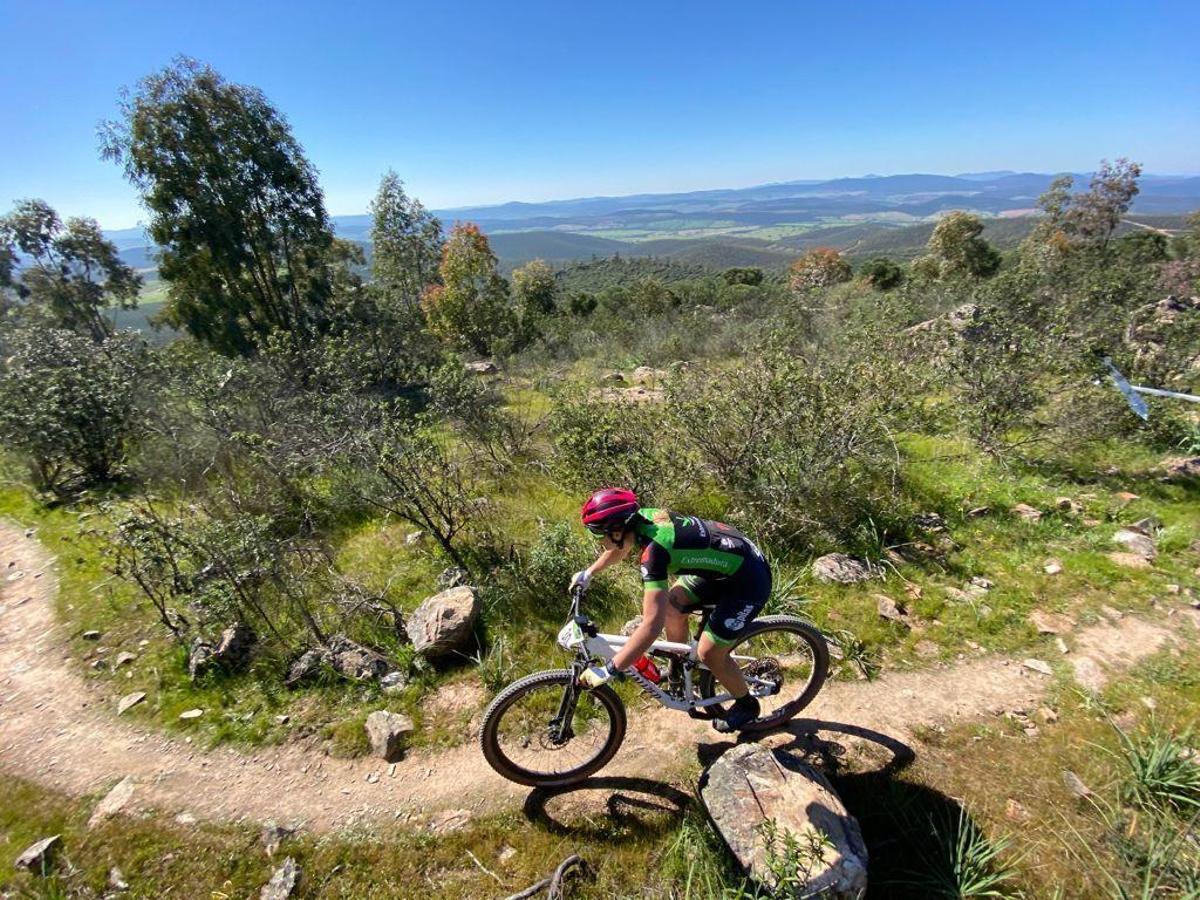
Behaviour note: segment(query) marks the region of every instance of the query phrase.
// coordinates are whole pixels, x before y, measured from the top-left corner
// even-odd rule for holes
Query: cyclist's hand
[[[572,576],[569,588],[569,593],[573,593],[577,588],[582,591],[586,591],[590,581],[591,573],[586,569],[578,572]]]
[[[609,664],[603,666],[595,665],[591,666],[582,672],[579,679],[580,683],[589,688],[596,688],[606,683],[618,674]]]

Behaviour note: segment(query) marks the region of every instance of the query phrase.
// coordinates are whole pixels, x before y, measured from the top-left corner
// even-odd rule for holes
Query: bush
[[[887,257],[877,257],[863,264],[859,271],[859,277],[872,287],[880,291],[888,291],[900,286],[904,280],[904,271],[897,263]]]
[[[32,328],[11,332],[5,340],[7,357],[0,372],[0,443],[27,458],[33,483],[39,490],[61,494],[112,481],[119,473],[138,427],[137,403],[143,380],[150,371],[150,360],[143,344],[129,333],[106,338],[98,342],[77,332],[50,328]]]

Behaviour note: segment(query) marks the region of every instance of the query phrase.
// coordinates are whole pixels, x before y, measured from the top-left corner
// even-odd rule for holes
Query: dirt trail
[[[342,760],[293,745],[246,752],[227,749],[202,751],[180,740],[143,730],[115,716],[115,700],[74,672],[63,628],[56,622],[51,604],[58,586],[54,560],[41,544],[11,524],[0,521],[0,768],[74,795],[99,794],[124,777],[132,777],[137,786],[125,809],[154,808],[206,820],[270,820],[317,829],[400,820],[452,827],[472,813],[517,805],[529,792],[500,778],[485,763],[473,742],[445,751],[412,754],[394,767],[375,759]],[[1023,668],[1020,662],[987,656],[942,669],[890,675],[874,683],[832,683],[804,715],[851,724],[907,741],[918,726],[961,720],[1033,703],[1044,693],[1050,679]],[[700,744],[722,740],[705,724],[659,709],[634,709],[626,743],[604,776],[670,777]],[[1116,624],[1091,628],[1078,635],[1101,666],[1127,666],[1171,639],[1167,630],[1127,617]],[[1121,649],[1109,657],[1104,648]],[[128,690],[139,689],[134,677]]]

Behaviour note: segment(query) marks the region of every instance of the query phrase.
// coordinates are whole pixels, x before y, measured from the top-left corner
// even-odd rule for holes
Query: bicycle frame
[[[633,668],[625,673],[648,694],[663,706],[676,711],[689,712],[728,702],[734,699],[729,693],[723,693],[706,699],[697,697],[692,677],[693,668],[706,668],[697,655],[698,637],[685,643],[662,640],[656,641],[646,650],[647,654],[657,653],[678,659],[683,665],[683,689],[681,698],[674,697]],[[572,617],[560,631],[558,638],[559,645],[577,655],[572,668],[577,677],[595,659],[610,661],[618,651],[628,643],[628,636],[600,633],[595,625],[578,610],[582,593],[574,592],[573,596]],[[770,684],[758,678],[748,677],[752,695],[756,688],[769,688]],[[754,657],[734,655],[730,657],[737,662],[751,661]],[[703,620],[697,633],[703,632]]]

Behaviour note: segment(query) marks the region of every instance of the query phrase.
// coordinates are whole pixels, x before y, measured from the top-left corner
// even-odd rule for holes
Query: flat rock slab
[[[819,581],[848,584],[865,581],[871,578],[871,570],[866,563],[843,553],[832,553],[818,558],[812,565],[812,573]]]
[[[136,782],[132,777],[126,776],[100,801],[94,809],[87,824],[88,829],[93,828],[120,812],[132,797]]]
[[[61,845],[61,835],[54,835],[41,840],[26,848],[13,863],[14,868],[31,872],[40,875],[46,874],[52,865],[54,857]]]
[[[715,825],[741,865],[754,880],[771,889],[777,886],[770,865],[772,855],[766,831],[772,821],[779,840],[793,837],[801,848],[814,847],[807,862],[807,883],[797,895],[855,899],[864,895],[867,885],[867,851],[857,822],[847,811],[825,776],[792,755],[748,742],[727,752],[703,774],[700,795]]]

